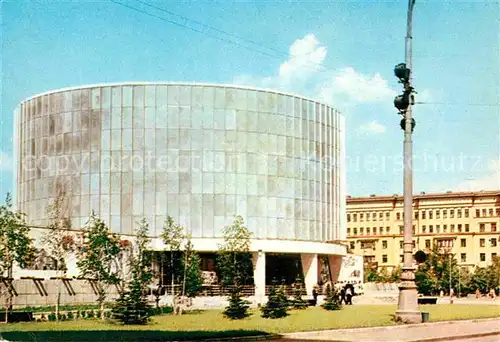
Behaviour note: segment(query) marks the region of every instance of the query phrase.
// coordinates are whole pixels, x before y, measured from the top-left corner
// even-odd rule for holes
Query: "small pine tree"
[[[288,307],[288,301],[286,295],[282,286],[278,288],[275,279],[270,289],[267,303],[261,307],[261,316],[265,318],[269,318],[273,319],[286,317],[289,314],[287,313]]]
[[[339,295],[336,289],[331,286],[329,283],[326,287],[326,296],[325,303],[321,306],[326,310],[339,310],[341,309],[341,305],[339,297]]]
[[[231,294],[229,298],[229,304],[222,313],[226,318],[233,319],[241,319],[245,318],[249,316],[249,312],[248,311],[250,302],[243,300],[241,294],[241,290],[239,286],[236,286],[231,289]]]
[[[303,286],[302,279],[298,276],[297,276],[295,281],[294,296],[292,304],[293,309],[297,309],[299,310],[307,308],[307,302],[302,298]]]

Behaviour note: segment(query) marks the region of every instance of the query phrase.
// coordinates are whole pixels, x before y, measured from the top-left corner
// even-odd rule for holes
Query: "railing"
[[[204,285],[198,296],[229,296],[233,287],[232,286],[212,285]],[[171,284],[158,287],[151,287],[149,295],[150,294],[155,296],[158,292],[160,296],[167,295],[172,295],[172,288],[175,294],[182,294],[182,285],[174,285],[173,288]],[[242,285],[241,288],[241,292],[243,296],[251,296],[255,295],[255,285]]]

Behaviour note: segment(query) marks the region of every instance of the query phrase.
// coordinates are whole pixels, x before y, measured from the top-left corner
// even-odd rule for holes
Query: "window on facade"
[[[364,234],[364,228],[359,228],[359,234],[362,235]]]
[[[496,216],[500,216],[500,208],[496,208]]]
[[[447,225],[443,225],[443,233],[446,233],[447,231]]]
[[[485,217],[487,216],[487,210],[486,209],[482,209],[482,216]]]
[[[450,226],[450,231],[452,234],[455,230],[455,226],[456,225],[452,224]]]
[[[404,243],[405,242],[401,241],[399,242],[400,248],[401,249],[403,249]]]
[[[438,247],[450,248],[453,247],[453,240],[451,239],[446,239],[442,240],[438,240],[437,243]]]
[[[412,248],[415,249],[416,247],[416,241],[412,241]]]
[[[465,232],[469,232],[470,228],[469,229],[469,224],[465,224]]]
[[[479,231],[481,232],[485,232],[485,224],[483,223],[481,223],[479,229],[480,227]]]
[[[355,249],[355,243],[356,242],[352,241],[350,243],[350,249],[353,250]]]
[[[350,228],[347,228],[347,235],[350,235]]]
[[[427,239],[425,241],[425,247],[427,248],[431,248],[431,240]]]
[[[440,225],[436,225],[436,233],[440,233]]]
[[[389,234],[390,232],[390,227],[387,226],[386,229],[386,234]]]
[[[429,225],[429,233],[433,233],[434,232],[433,225]]]
[[[404,226],[399,226],[399,231],[401,236],[404,232]]]
[[[480,217],[481,215],[480,214],[480,210],[478,209],[476,209],[476,217]]]
[[[461,239],[461,247],[466,247],[466,239]]]
[[[361,248],[364,249],[375,249],[375,242],[373,241],[363,241],[365,242],[361,242]]]
[[[429,216],[428,214],[429,218],[429,219],[433,219],[433,212],[431,211],[429,211]]]
[[[353,231],[353,235],[357,235],[357,228],[354,228]]]
[[[401,220],[401,213],[398,212],[396,215],[396,219],[399,220]]]
[[[390,213],[388,212],[386,212],[386,220],[389,220],[390,218]]]
[[[386,254],[382,255],[382,263],[387,263],[388,259]]]
[[[351,215],[349,214],[347,214],[347,222],[351,222]]]
[[[419,217],[419,212],[415,211],[415,219],[418,219]]]
[[[454,218],[454,210],[450,210],[450,218]]]
[[[491,232],[496,232],[497,230],[497,224],[495,223],[491,223]]]
[[[461,253],[461,262],[466,262],[466,253]]]
[[[377,219],[377,214],[375,213],[372,214],[372,218],[375,222]]]
[[[457,227],[458,232],[462,232],[462,224],[458,224]]]
[[[493,211],[493,209],[489,209],[489,216],[494,216]]]
[[[404,256],[402,255],[400,255],[400,263],[403,263],[404,261]]]
[[[353,220],[353,222],[357,222],[357,214],[353,214],[352,216]]]
[[[367,213],[366,216],[366,221],[370,221],[370,213]]]
[[[381,220],[382,222],[383,218],[383,214],[381,211],[379,214],[379,220]]]
[[[436,219],[440,219],[440,210],[436,210]]]
[[[421,217],[422,219],[426,219],[426,212],[424,211],[421,212]]]
[[[364,214],[362,213],[360,213],[360,222],[363,222],[364,220]]]
[[[486,260],[485,255],[485,253],[480,253],[480,261],[485,261]]]
[[[387,242],[388,241],[384,240],[382,242],[382,247],[383,249],[387,249],[387,245],[388,247],[387,243]]]
[[[492,238],[490,242],[491,242],[491,247],[497,247],[497,240],[494,238]]]
[[[447,216],[447,210],[443,210],[443,218],[445,218],[446,220]]]
[[[379,227],[379,234],[382,235],[383,235],[383,227]]]
[[[366,229],[367,236],[368,235],[370,235],[371,231],[369,227]]]
[[[422,228],[422,233],[426,233],[426,227],[427,229],[426,225],[423,225]]]
[[[412,228],[412,234],[415,234],[415,225],[413,225]]]
[[[462,216],[462,210],[461,209],[457,209],[457,218],[461,218]]]
[[[480,247],[485,247],[485,239],[480,239]]]

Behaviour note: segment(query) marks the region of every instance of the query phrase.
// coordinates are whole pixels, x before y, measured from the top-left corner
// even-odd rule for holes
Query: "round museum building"
[[[187,230],[191,232],[194,248],[205,256],[202,267],[210,271],[212,255],[221,241],[221,229],[240,215],[252,234],[252,251],[254,255],[254,282],[258,293],[276,272],[290,278],[295,277],[296,269],[286,273],[285,268],[296,268],[303,274],[309,294],[313,285],[325,277],[335,281],[346,248],[342,243],[346,238],[344,117],[328,105],[296,95],[261,89],[228,85],[177,83],[122,83],[91,85],[50,91],[30,98],[20,104],[15,115],[15,184],[14,199],[17,209],[25,213],[34,235],[40,234],[48,223],[46,207],[57,198],[63,198],[63,209],[75,230],[85,225],[92,211],[107,223],[112,231],[125,236],[133,234],[135,225],[144,217],[148,220],[153,250],[163,250],[163,244],[159,236],[167,216],[171,216]]]

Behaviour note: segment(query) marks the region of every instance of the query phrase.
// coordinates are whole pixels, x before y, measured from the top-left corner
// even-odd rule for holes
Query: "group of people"
[[[355,294],[354,289],[354,287],[352,283],[345,283],[345,285],[342,281],[341,283],[337,283],[335,284],[335,288],[339,294],[340,300],[340,304],[352,305],[352,298]]]

